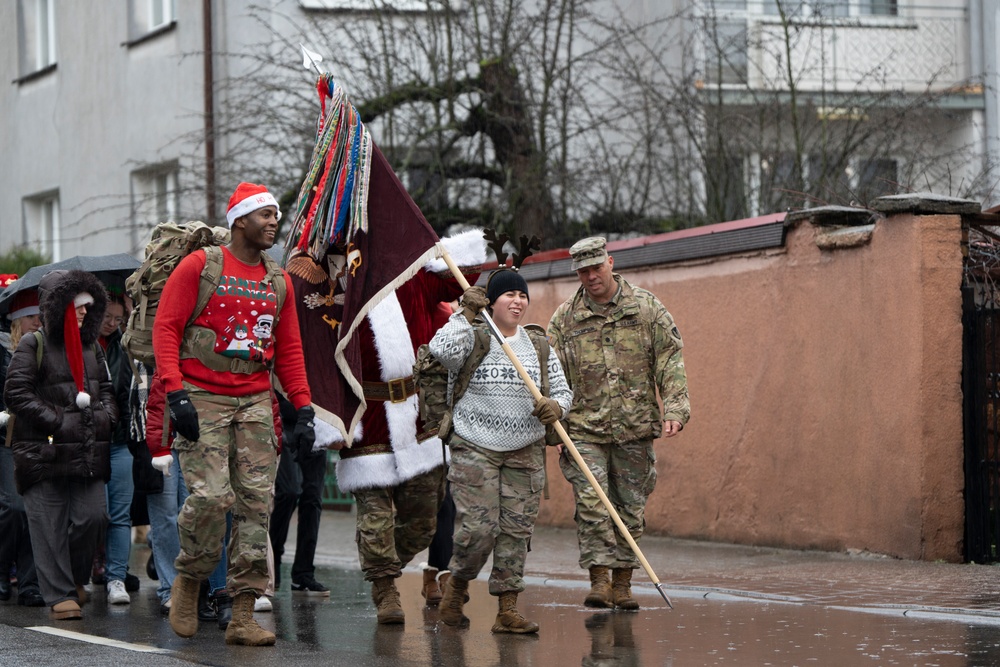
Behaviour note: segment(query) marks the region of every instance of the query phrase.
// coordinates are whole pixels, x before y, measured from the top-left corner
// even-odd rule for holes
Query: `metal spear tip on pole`
[[[319,54],[308,49],[302,44],[300,42],[300,48],[303,55],[303,67],[306,69],[315,69],[318,74],[323,74],[318,64],[324,58]]]
[[[660,583],[656,583],[655,586],[656,590],[660,593],[666,603],[671,610],[673,609],[672,603],[664,589],[664,584]]]

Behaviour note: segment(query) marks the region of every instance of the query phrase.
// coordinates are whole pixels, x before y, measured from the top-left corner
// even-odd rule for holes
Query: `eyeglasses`
[[[116,325],[121,325],[125,321],[123,317],[117,316],[105,315],[103,319],[103,323],[113,323]]]

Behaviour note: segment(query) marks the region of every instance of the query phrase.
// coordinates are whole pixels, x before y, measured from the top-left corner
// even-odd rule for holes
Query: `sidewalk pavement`
[[[912,561],[872,555],[750,547],[646,535],[640,542],[641,550],[671,598],[701,596],[712,598],[737,597],[768,601],[852,608],[870,612],[888,611],[910,615],[949,616],[991,624],[1000,624],[1000,566]],[[536,526],[525,568],[529,585],[578,586],[582,591],[589,586],[587,573],[579,567],[575,530]],[[355,540],[355,512],[351,511],[325,511],[322,518],[315,564],[359,570]],[[641,569],[634,574],[633,585],[636,595],[658,595],[648,577]],[[290,533],[284,562],[291,563],[294,547],[294,536]],[[426,560],[426,552],[418,555],[406,570],[418,572],[420,563]],[[489,563],[480,577],[488,577]]]

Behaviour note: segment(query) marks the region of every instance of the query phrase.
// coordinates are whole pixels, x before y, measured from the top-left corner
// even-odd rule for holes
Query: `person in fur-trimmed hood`
[[[80,271],[53,271],[43,277],[39,286],[41,316],[43,323],[41,342],[35,334],[22,337],[9,365],[3,399],[13,417],[12,436],[16,484],[24,499],[41,592],[54,620],[81,619],[80,605],[87,600],[83,586],[89,578],[94,553],[106,518],[105,484],[110,476],[110,439],[118,414],[104,353],[96,343],[107,302],[106,289],[94,275]]]

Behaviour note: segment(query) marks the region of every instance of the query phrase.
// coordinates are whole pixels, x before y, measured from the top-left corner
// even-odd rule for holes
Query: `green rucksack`
[[[460,370],[456,373],[450,373],[433,354],[425,343],[418,348],[413,371],[414,383],[418,393],[419,414],[424,425],[424,434],[429,436],[438,435],[444,443],[451,432],[451,422],[453,409],[467,389],[474,372],[485,357],[490,347],[490,333],[486,325],[477,323],[473,327],[475,337],[472,351]],[[539,389],[544,397],[549,395],[548,361],[550,347],[544,331],[539,325],[525,325],[526,330],[539,358],[541,385]]]
[[[188,322],[189,326],[203,310],[219,285],[223,268],[223,258],[221,247],[230,241],[229,229],[209,226],[199,220],[181,224],[165,221],[153,229],[150,242],[146,245],[144,262],[126,281],[126,291],[134,302],[122,340],[128,356],[155,368],[153,345],[153,325],[163,288],[172,272],[184,257],[199,249],[205,249],[206,263],[199,282],[197,303]],[[268,272],[265,281],[270,282],[277,298],[277,310],[279,314],[286,294],[286,285],[280,265],[263,251],[261,255]],[[200,338],[189,344],[187,332],[184,340],[190,349],[186,356],[196,356],[208,365],[214,356],[214,336]],[[227,370],[220,367],[213,370]]]

